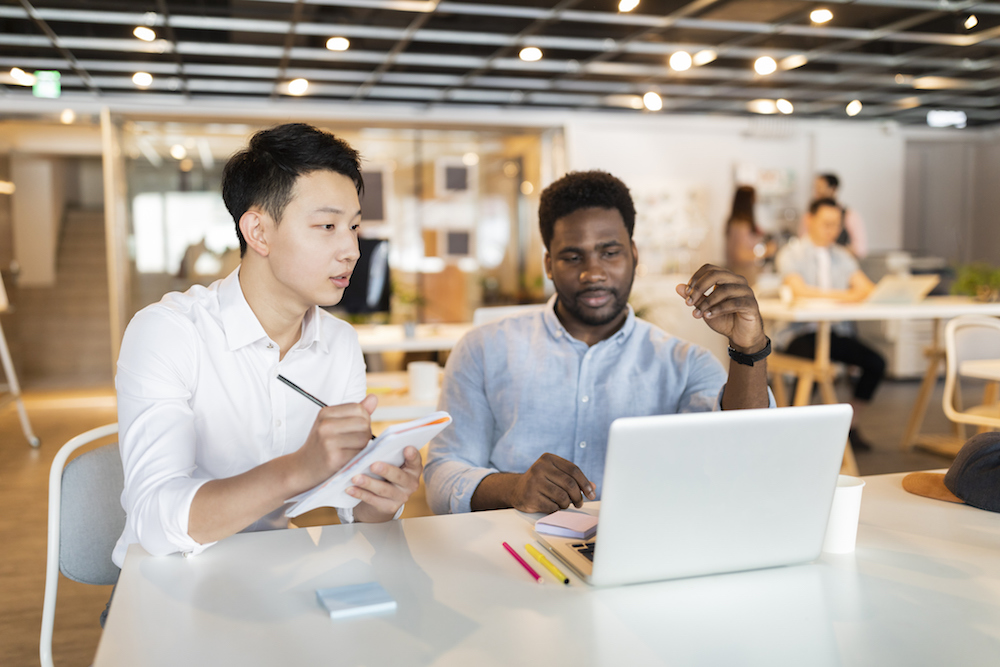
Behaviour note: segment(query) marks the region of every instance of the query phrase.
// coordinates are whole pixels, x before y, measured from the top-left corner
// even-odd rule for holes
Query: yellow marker
[[[551,563],[546,557],[530,544],[526,544],[525,548],[529,554],[535,558],[538,562],[563,583],[568,585],[569,581],[568,577]]]

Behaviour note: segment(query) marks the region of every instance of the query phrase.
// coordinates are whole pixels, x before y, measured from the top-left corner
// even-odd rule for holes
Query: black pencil
[[[276,378],[303,396],[322,408],[324,407],[328,407],[325,403],[317,398],[294,383],[283,376],[279,374]]]

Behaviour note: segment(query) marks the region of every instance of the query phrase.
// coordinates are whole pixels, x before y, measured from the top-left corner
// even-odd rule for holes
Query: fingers
[[[718,284],[714,290],[694,302],[695,316],[712,317],[735,312],[746,313],[754,317],[758,311],[757,302],[751,289],[746,284]]]
[[[378,403],[378,397],[374,394],[368,394],[361,402],[360,404],[363,409],[366,410],[369,416],[374,412],[376,408]]]
[[[581,470],[573,463],[565,459],[552,455],[553,463],[555,467],[565,475],[569,477],[573,482],[563,485],[571,494],[575,496],[573,491],[578,490],[580,494],[584,495],[592,501],[597,497],[593,486]],[[578,506],[582,506],[582,498]]]
[[[423,466],[419,452],[414,447],[407,447],[404,451],[404,462],[402,466],[396,466],[383,462],[377,462],[371,466],[372,473],[382,476],[384,480],[379,480],[364,474],[356,475],[352,480],[354,486],[347,488],[347,493],[371,505],[379,511],[393,513],[417,490]]]

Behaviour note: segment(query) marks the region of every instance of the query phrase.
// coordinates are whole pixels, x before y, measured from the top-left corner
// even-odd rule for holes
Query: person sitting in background
[[[836,240],[837,244],[848,248],[856,258],[862,259],[868,255],[868,245],[865,224],[860,215],[853,209],[842,207],[842,225],[841,232]],[[840,179],[834,174],[828,173],[817,176],[814,182],[813,200],[828,199],[837,200],[837,194],[840,184]],[[807,236],[808,218],[808,213],[802,217],[799,234],[801,236]]]
[[[856,258],[844,247],[836,244],[842,228],[842,209],[832,198],[814,200],[809,208],[807,234],[790,242],[776,255],[776,266],[783,282],[796,298],[821,298],[847,302],[863,301],[874,289],[874,284],[861,270]],[[854,325],[850,322],[833,323],[830,346],[830,359],[861,368],[861,376],[856,385],[851,403],[854,408],[854,420],[849,439],[856,450],[868,450],[870,446],[858,432],[856,425],[865,408],[870,402],[885,373],[886,364],[882,356],[859,341],[855,336]],[[789,341],[785,347],[786,353],[801,357],[815,358],[816,325],[811,323],[792,323],[781,335],[779,342]]]
[[[733,272],[746,278],[751,286],[756,282],[756,278],[765,260],[774,255],[776,247],[774,241],[768,241],[757,226],[754,213],[755,199],[755,189],[749,186],[739,186],[734,194],[732,210],[726,225],[726,268]]]
[[[672,336],[636,316],[628,302],[639,257],[632,238],[636,211],[627,187],[619,179],[600,171],[570,173],[552,184],[541,195],[539,218],[546,272],[557,292],[545,308],[495,321],[473,329],[461,339],[447,361],[439,408],[451,412],[455,423],[430,444],[425,476],[429,504],[436,514],[514,507],[525,512],[550,512],[600,497],[609,426],[620,417],[745,408],[766,408],[770,403],[764,359],[770,350],[754,294],[743,278],[719,267],[704,265],[676,292],[711,329],[730,339],[729,377],[710,352]]]

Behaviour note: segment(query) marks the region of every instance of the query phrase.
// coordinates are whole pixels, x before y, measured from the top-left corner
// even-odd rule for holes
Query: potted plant
[[[981,301],[995,302],[1000,300],[1000,269],[986,263],[979,262],[961,266],[958,270],[956,278],[951,288],[951,293],[971,296]]]

